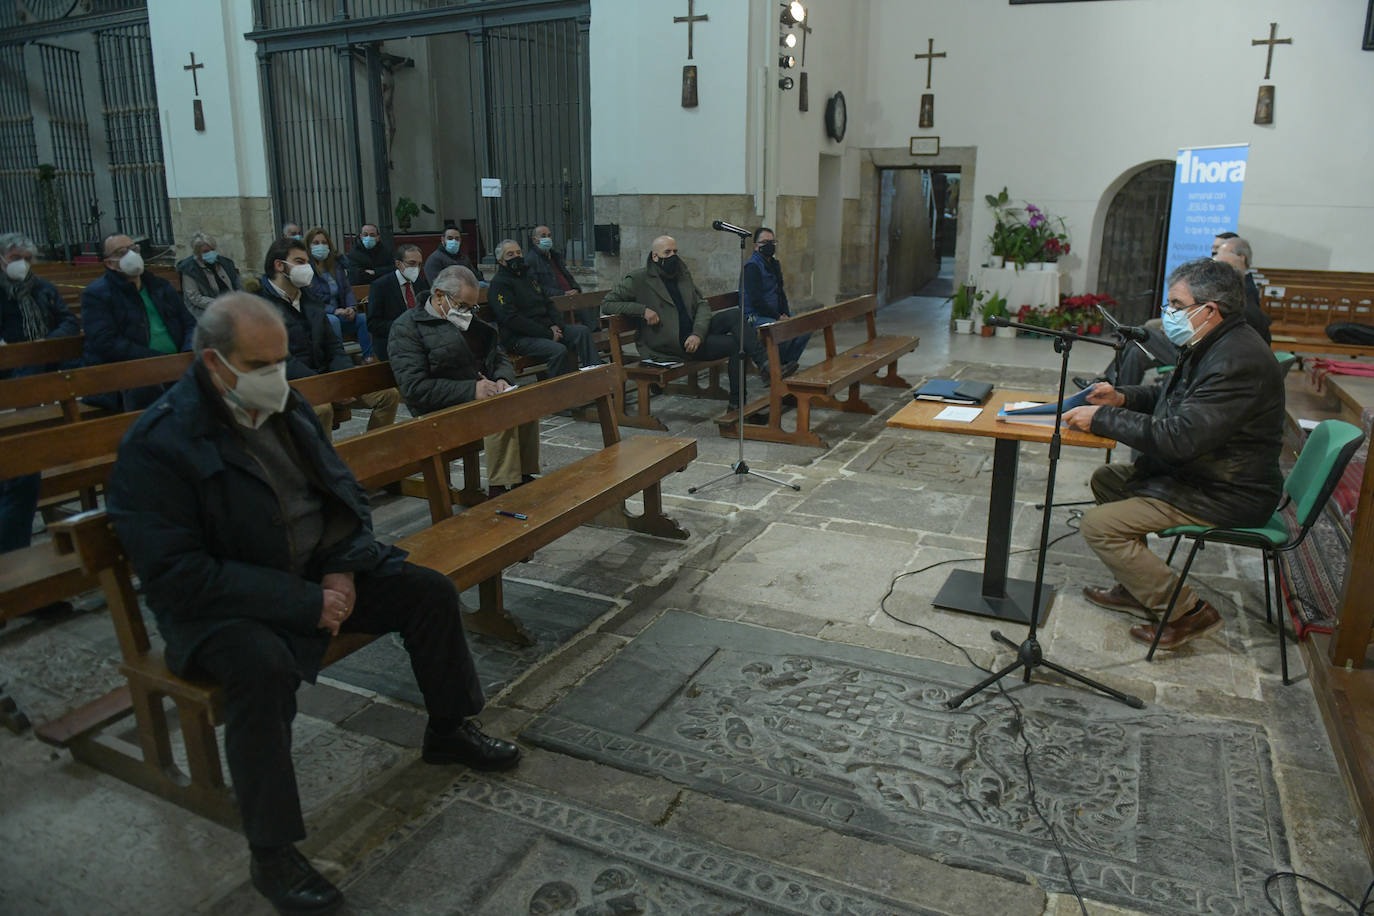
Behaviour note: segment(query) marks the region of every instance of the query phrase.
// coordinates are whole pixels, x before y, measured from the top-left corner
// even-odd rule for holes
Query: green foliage
[[[973,286],[962,285],[952,298],[951,317],[959,320],[970,319],[975,299]]]
[[[394,210],[397,227],[402,231],[410,231],[412,219],[421,212],[432,214],[436,212],[427,205],[417,203],[408,197],[403,196],[397,200]]]
[[[1008,315],[1007,300],[1001,294],[995,293],[982,304],[980,311],[985,324],[988,319],[996,317],[1005,317]]]

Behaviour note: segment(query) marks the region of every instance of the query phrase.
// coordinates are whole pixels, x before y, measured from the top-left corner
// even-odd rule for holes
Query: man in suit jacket
[[[729,407],[734,410],[740,406],[738,354],[740,350],[738,307],[713,312],[695,285],[689,270],[679,257],[676,241],[667,235],[654,240],[646,266],[627,275],[606,296],[601,307],[603,313],[632,315],[643,320],[636,339],[641,358],[708,361],[729,357]],[[744,351],[756,365],[766,385],[769,378],[767,355],[753,329],[745,325]]]
[[[382,275],[370,286],[367,323],[372,338],[374,351],[379,360],[388,360],[387,339],[392,322],[408,310],[424,304],[429,291],[429,281],[422,276],[423,259],[419,248],[411,243],[398,247],[392,272]]]
[[[315,276],[304,242],[281,238],[268,249],[258,295],[275,306],[287,330],[289,353],[286,363],[287,378],[294,379],[353,368],[329,322],[324,304],[310,295],[307,290]],[[360,396],[356,401],[371,410],[368,425],[369,430],[392,424],[400,401],[399,393],[394,387]],[[314,407],[322,427],[328,432],[334,427],[335,404],[325,403]],[[339,405],[352,404],[352,399]]]

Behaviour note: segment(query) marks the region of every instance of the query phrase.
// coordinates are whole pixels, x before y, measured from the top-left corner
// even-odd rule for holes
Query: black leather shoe
[[[333,913],[343,904],[343,894],[318,872],[294,846],[288,845],[266,857],[252,856],[250,871],[252,884],[281,914],[307,914],[311,915]]]
[[[1102,377],[1098,377],[1090,379],[1079,377],[1072,377],[1071,381],[1081,390],[1089,388],[1099,381],[1105,381],[1106,379]]]
[[[766,362],[758,366],[758,376],[761,382],[765,387],[771,385],[771,365]]]
[[[520,749],[514,744],[481,732],[475,720],[464,720],[452,734],[445,736],[437,735],[427,728],[424,736],[422,759],[429,764],[464,764],[474,769],[488,771],[512,769],[517,764],[520,756]]]
[[[781,378],[788,378],[797,372],[799,368],[799,364],[796,362],[789,362],[784,364],[781,371]]]

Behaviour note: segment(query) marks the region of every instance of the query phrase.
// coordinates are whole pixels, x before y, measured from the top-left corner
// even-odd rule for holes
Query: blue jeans
[[[39,473],[0,481],[0,553],[28,547],[31,541],[32,524],[39,497],[41,478]]]
[[[343,319],[331,312],[326,315],[337,338],[343,343],[345,331],[354,333],[357,341],[361,348],[363,358],[368,358],[374,356],[372,342],[365,318],[358,316],[348,319]]]
[[[784,365],[797,362],[804,351],[812,334],[808,334],[778,343],[779,358]],[[751,325],[756,328],[771,324],[778,320],[751,314],[748,318]]]

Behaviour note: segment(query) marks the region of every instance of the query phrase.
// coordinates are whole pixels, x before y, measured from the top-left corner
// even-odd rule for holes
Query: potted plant
[[[1115,300],[1108,296],[1100,294],[1085,294],[1078,296],[1061,296],[1060,310],[1073,313],[1077,316],[1082,332],[1089,335],[1100,335],[1103,330],[1097,307],[1100,305],[1104,307],[1115,305]]]
[[[1013,328],[993,328],[987,323],[993,318],[1008,316],[1007,301],[1000,293],[993,293],[982,306],[980,310],[983,321],[983,326],[981,330],[982,336],[992,336],[993,330],[997,331],[999,336],[1016,336]],[[1001,333],[1005,331],[1011,332],[1008,334]]]
[[[973,321],[971,316],[975,298],[972,285],[961,285],[959,289],[951,299],[951,314],[954,324],[955,333],[962,334],[971,334]]]
[[[394,210],[397,228],[402,232],[410,232],[412,219],[422,211],[430,215],[436,212],[427,205],[418,204],[408,197],[403,196],[397,200]]]

